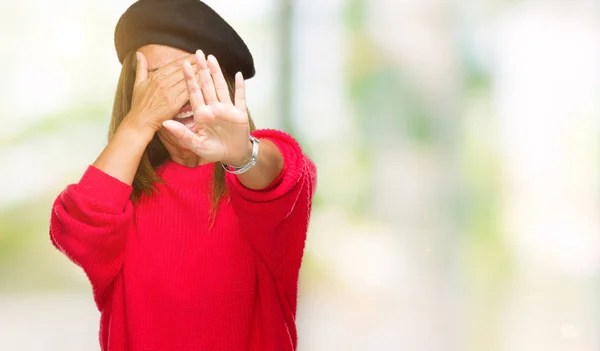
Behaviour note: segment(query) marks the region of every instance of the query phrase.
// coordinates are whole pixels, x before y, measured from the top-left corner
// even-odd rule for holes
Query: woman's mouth
[[[195,125],[193,114],[193,111],[185,111],[177,114],[174,118],[174,120],[183,124],[189,129],[191,130]]]

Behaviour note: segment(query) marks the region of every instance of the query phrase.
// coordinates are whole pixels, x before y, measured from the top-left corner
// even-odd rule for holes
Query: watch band
[[[253,145],[252,154],[249,160],[241,166],[237,167],[221,163],[222,166],[227,172],[238,175],[244,173],[256,165],[259,149],[259,140],[250,134],[249,139]]]

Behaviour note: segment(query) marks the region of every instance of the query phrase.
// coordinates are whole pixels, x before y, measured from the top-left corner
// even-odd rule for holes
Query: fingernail
[[[141,54],[138,52],[136,52],[136,58],[138,62],[141,60]]]

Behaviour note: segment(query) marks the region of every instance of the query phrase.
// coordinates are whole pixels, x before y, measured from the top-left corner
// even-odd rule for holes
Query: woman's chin
[[[174,154],[183,156],[188,157],[195,155],[187,146],[182,144],[180,140],[179,140],[172,134],[168,131],[165,133],[162,129],[159,133],[159,138],[169,153],[169,154],[174,155]]]
[[[176,150],[175,151],[180,155],[188,157],[194,155],[193,153],[187,146],[179,144],[180,143],[173,143],[172,145],[174,146]]]

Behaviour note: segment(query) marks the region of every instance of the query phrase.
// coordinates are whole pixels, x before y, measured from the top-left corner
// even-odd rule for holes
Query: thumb
[[[136,66],[136,72],[135,85],[136,85],[145,80],[146,80],[148,74],[147,67],[147,61],[144,55],[140,52],[136,52],[137,65]]]

